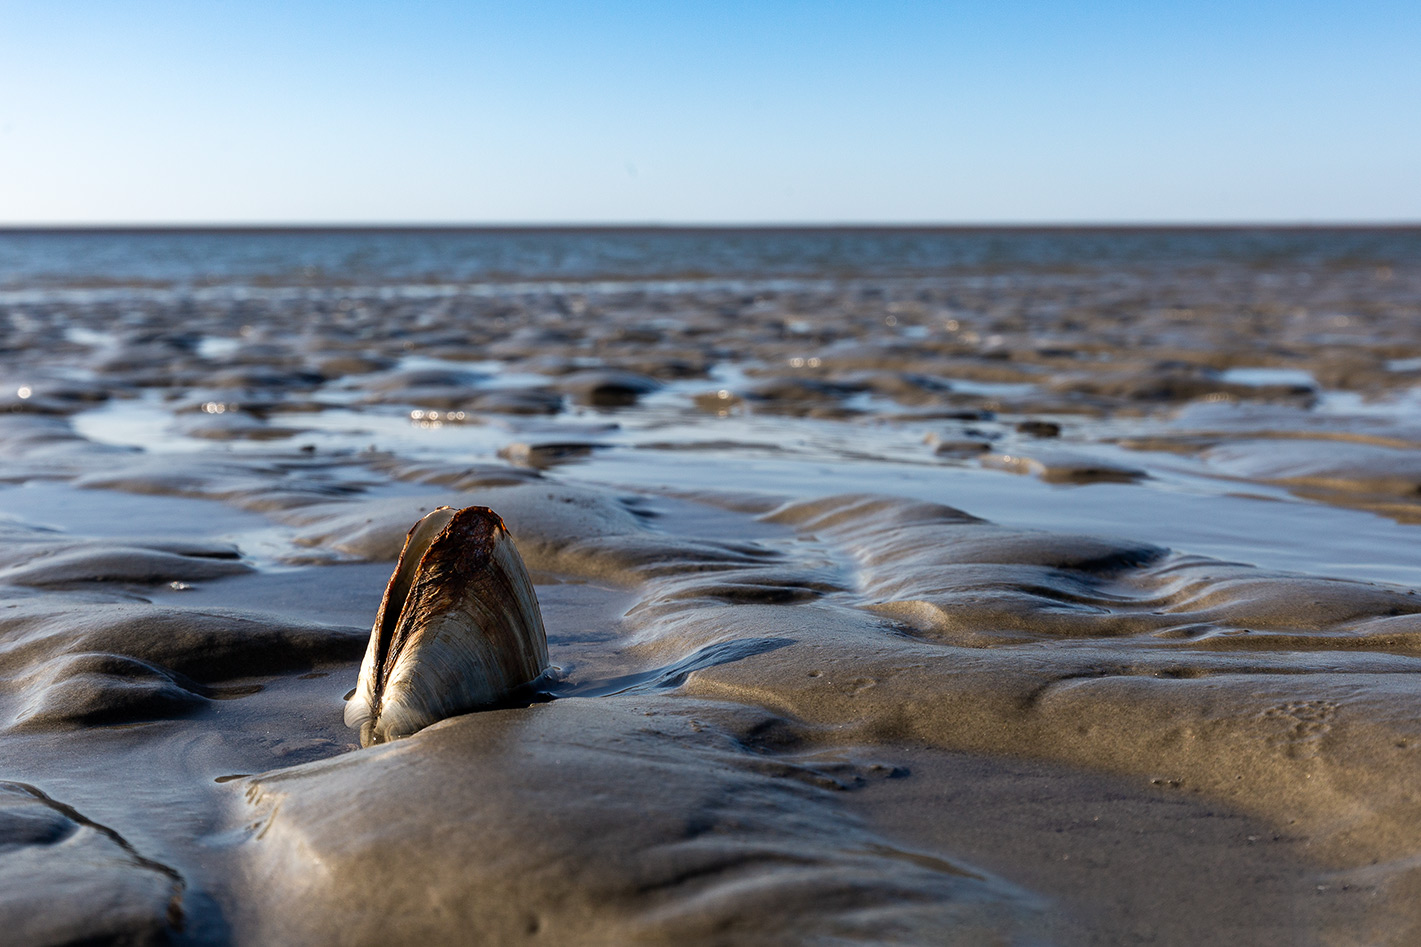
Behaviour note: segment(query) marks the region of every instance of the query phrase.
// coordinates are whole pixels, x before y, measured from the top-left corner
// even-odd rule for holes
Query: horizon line
[[[811,232],[816,231],[929,233],[1035,231],[1221,231],[1402,230],[1421,229],[1420,219],[1412,221],[1395,220],[1291,221],[1095,221],[1069,222],[861,222],[685,223],[650,222],[546,223],[469,222],[182,222],[0,223],[0,234],[12,235],[53,232],[86,233],[253,233],[426,232],[507,233],[530,232],[562,233],[629,232]]]

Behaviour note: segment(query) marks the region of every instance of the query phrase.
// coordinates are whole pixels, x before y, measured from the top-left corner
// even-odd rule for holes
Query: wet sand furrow
[[[71,806],[53,799],[36,787],[23,783],[8,781],[0,781],[0,786],[26,793],[56,812],[78,824],[92,829],[110,840],[130,856],[138,866],[161,874],[171,881],[173,889],[167,912],[167,921],[174,931],[181,933],[185,927],[182,903],[187,884],[179,871],[173,867],[142,855],[133,845],[115,830],[91,820]]]

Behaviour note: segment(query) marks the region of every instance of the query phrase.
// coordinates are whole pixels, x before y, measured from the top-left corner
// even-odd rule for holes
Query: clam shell
[[[548,662],[546,635],[533,586],[523,562],[501,518],[487,507],[469,507],[459,511],[444,506],[426,515],[411,528],[375,619],[356,689],[345,708],[345,724],[359,730],[363,747],[408,735],[442,719],[499,703],[543,674]]]

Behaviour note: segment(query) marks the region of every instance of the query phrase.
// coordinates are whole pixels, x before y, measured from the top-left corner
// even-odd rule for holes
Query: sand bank
[[[20,942],[261,943],[1407,943],[1421,934],[1421,543],[1421,433],[1415,421],[1421,269],[1221,262],[1206,267],[824,280],[792,286],[587,284],[425,291],[329,284],[260,292],[35,289],[0,306],[5,397],[0,425],[0,919]],[[411,523],[443,504],[492,506],[506,521],[538,586],[555,672],[535,702],[452,718],[390,745],[363,750],[341,719],[385,580]]]

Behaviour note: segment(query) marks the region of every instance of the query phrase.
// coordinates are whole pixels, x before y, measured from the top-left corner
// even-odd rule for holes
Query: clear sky
[[[1190,0],[1176,2],[832,0],[601,0],[596,2],[393,0],[0,0],[0,223],[541,223],[1421,221],[1421,1]]]

